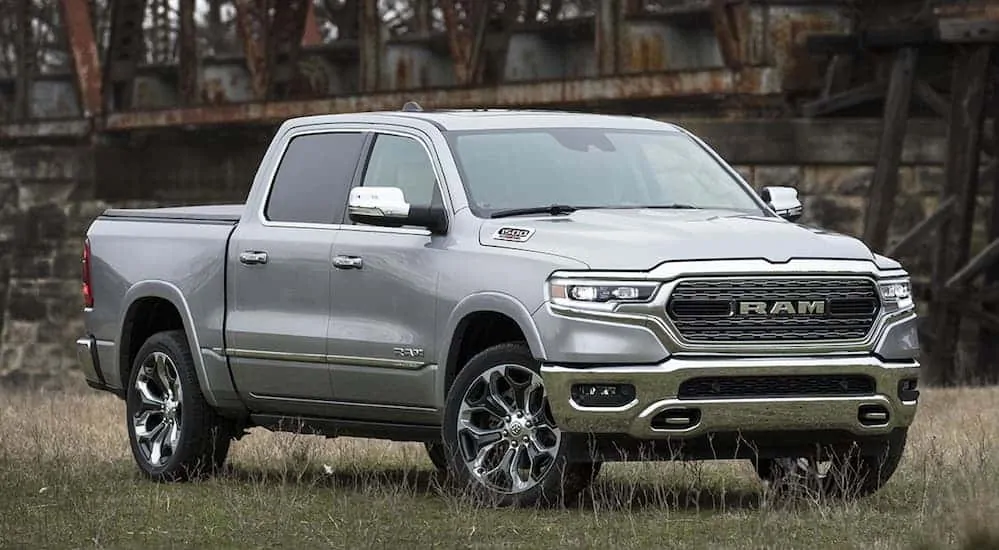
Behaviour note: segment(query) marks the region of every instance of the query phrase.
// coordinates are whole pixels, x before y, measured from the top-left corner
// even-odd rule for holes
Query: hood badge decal
[[[526,242],[534,234],[535,230],[530,228],[523,228],[506,226],[498,229],[493,235],[493,239],[502,241],[521,242]]]

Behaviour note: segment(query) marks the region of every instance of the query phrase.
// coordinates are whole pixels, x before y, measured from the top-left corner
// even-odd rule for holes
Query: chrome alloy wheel
[[[475,479],[488,489],[504,494],[514,494],[526,491],[538,485],[555,463],[561,440],[561,432],[552,420],[543,381],[539,374],[528,368],[517,364],[503,364],[486,370],[471,383],[461,400],[457,421],[457,441],[462,461]]]
[[[144,459],[153,467],[162,467],[176,451],[179,444],[183,426],[182,403],[182,389],[177,369],[172,359],[165,353],[157,351],[148,355],[140,366],[135,382],[135,389],[140,399],[138,409],[131,418],[138,446]]]
[[[824,460],[820,461],[813,458],[803,457],[793,457],[789,458],[782,458],[776,459],[779,470],[785,474],[784,482],[801,483],[806,482],[809,480],[821,482],[825,482],[832,472],[833,464],[832,460]]]

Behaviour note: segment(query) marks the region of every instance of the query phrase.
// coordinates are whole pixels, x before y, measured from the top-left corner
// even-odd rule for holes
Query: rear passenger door
[[[340,415],[359,419],[417,423],[435,422],[435,379],[437,350],[435,326],[438,267],[446,238],[419,227],[380,227],[353,223],[347,215],[333,249],[331,282],[333,306],[328,332],[334,396],[343,406]],[[431,152],[430,140],[414,131],[372,129],[373,137],[357,185],[399,187],[412,208],[443,203],[441,171]]]
[[[329,366],[326,361],[326,330],[330,314],[330,256],[361,153],[368,135],[360,131],[318,131],[313,129],[282,138],[287,142],[258,215],[241,221],[234,232],[229,248],[228,311],[226,326],[226,351],[237,388],[254,410],[321,415],[328,413],[332,394]]]

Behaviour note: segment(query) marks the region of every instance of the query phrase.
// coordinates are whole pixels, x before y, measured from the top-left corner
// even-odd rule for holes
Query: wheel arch
[[[181,290],[170,282],[158,280],[147,280],[135,284],[126,292],[123,303],[128,305],[123,308],[119,322],[120,330],[116,344],[118,363],[118,372],[121,373],[123,392],[128,383],[127,375],[131,368],[131,355],[143,342],[133,342],[134,323],[141,313],[145,311],[150,303],[161,304],[169,304],[180,321],[180,327],[166,326],[183,330],[192,356],[199,384],[206,400],[212,406],[217,406],[206,370],[201,351],[199,340],[190,308]]]
[[[527,307],[513,296],[496,292],[485,292],[468,296],[459,302],[449,316],[444,333],[446,337],[440,349],[439,365],[441,365],[437,388],[437,401],[443,405],[450,384],[461,367],[460,361],[463,351],[463,343],[467,342],[466,338],[477,322],[499,322],[504,324],[500,333],[493,337],[494,343],[509,341],[507,335],[514,325],[531,351],[532,356],[539,360],[545,359],[546,354],[540,334]]]

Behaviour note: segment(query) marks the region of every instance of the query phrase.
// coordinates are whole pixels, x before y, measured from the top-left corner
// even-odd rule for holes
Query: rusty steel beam
[[[735,71],[726,69],[619,76],[619,77],[521,83],[469,89],[434,89],[421,91],[416,99],[426,108],[527,107],[539,107],[646,99],[655,99],[725,95],[769,95],[781,93],[777,69],[754,67]],[[407,101],[414,99],[413,92],[405,91],[349,96],[316,100],[236,104],[213,107],[118,113],[107,115],[105,129],[112,130],[167,127],[180,125],[269,124],[297,116],[399,109]]]
[[[118,108],[127,108],[130,104],[133,80],[138,66],[142,61],[144,52],[143,29],[142,25],[146,6],[146,0],[116,0],[110,4],[110,28],[104,72],[103,97],[107,110]]]
[[[100,113],[102,108],[101,69],[87,0],[61,0],[60,7],[69,46],[73,59],[77,85],[83,116],[89,118]]]
[[[445,25],[449,47],[452,58],[456,81],[460,85],[465,85],[471,80],[467,70],[472,38],[468,29],[462,29],[457,13],[458,0],[440,0],[439,3]]]
[[[732,6],[728,0],[711,0],[710,11],[715,33],[725,65],[731,68],[739,68],[742,64],[742,49],[741,34],[736,13],[737,6]]]
[[[297,63],[301,49],[309,8],[312,4],[311,0],[285,0],[274,6],[273,17],[270,21],[267,48],[267,61],[270,78],[268,94],[268,98],[282,98],[287,96],[287,88],[297,72]]]
[[[315,13],[315,9],[314,2],[307,2],[307,9],[304,30],[301,41],[301,46],[306,47],[320,45],[323,41],[318,22]]]
[[[618,23],[621,8],[619,4],[622,0],[599,0],[595,20],[595,47],[599,75],[609,76],[617,73],[618,66],[619,34],[620,27]]]
[[[266,98],[270,83],[270,78],[267,61],[268,13],[269,4],[268,0],[234,0],[236,26],[237,32],[242,43],[246,64],[251,77],[251,87],[256,98],[261,100]]]
[[[195,20],[195,0],[180,0],[179,16],[180,16],[178,69],[179,73],[179,87],[181,102],[185,105],[191,105],[197,101],[198,89],[198,62]]]
[[[360,91],[372,92],[378,90],[379,80],[381,49],[381,38],[380,34],[381,26],[377,0],[354,0],[362,4],[357,8],[359,40],[360,46],[359,50],[361,71]]]

